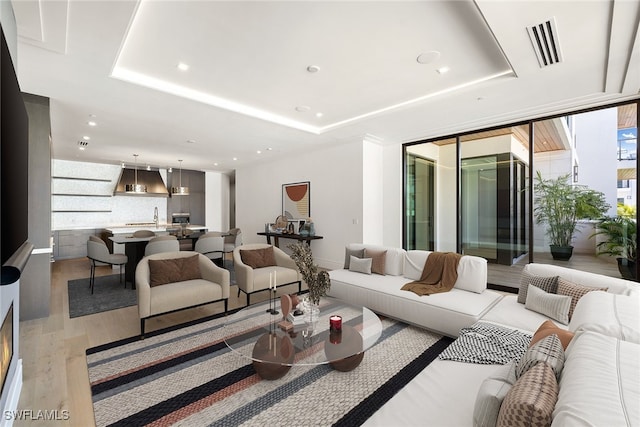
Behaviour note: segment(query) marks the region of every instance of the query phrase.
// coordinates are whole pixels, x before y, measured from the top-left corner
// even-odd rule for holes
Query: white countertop
[[[124,226],[120,226],[108,228],[104,230],[113,234],[130,234],[136,231],[141,230],[150,230],[156,232],[165,232],[179,228],[179,226],[168,224],[160,224],[157,228],[153,225],[144,225]],[[194,225],[192,224],[186,227],[190,231],[206,230],[206,227],[202,225]]]

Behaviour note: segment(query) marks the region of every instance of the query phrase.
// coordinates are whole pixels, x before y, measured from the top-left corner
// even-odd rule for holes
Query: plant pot
[[[565,261],[570,259],[572,255],[573,246],[567,246],[569,247],[554,245],[550,245],[550,249],[552,256],[554,260],[560,260]]]
[[[635,261],[632,261],[625,258],[617,258],[618,269],[623,279],[632,280],[636,281],[636,265]]]

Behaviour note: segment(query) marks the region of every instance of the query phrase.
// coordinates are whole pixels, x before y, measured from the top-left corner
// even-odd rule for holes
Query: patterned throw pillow
[[[577,303],[580,298],[589,292],[594,291],[606,291],[609,289],[606,287],[602,287],[598,288],[579,285],[561,278],[560,278],[558,282],[557,294],[571,297],[571,302],[569,312],[569,321],[572,316]]]
[[[386,257],[387,250],[378,250],[364,249],[364,258],[371,258],[372,260],[371,272],[376,274],[385,275]]]
[[[350,257],[353,256],[357,258],[363,258],[364,256],[364,248],[362,249],[352,249],[346,248],[345,251],[345,258],[344,269],[349,269],[350,265]]]
[[[516,363],[513,361],[498,368],[494,373],[483,381],[476,397],[473,416],[473,425],[476,427],[495,427],[501,404],[514,383],[516,382],[515,371]]]
[[[247,265],[254,269],[267,267],[272,266],[277,266],[276,262],[273,246],[269,246],[269,247],[257,249],[245,250],[242,249],[239,251],[242,262]]]
[[[523,271],[521,276],[521,280],[518,295],[517,302],[523,304],[526,302],[528,287],[529,284],[540,288],[549,293],[556,293],[557,289],[559,276],[545,277],[533,275]]]
[[[530,284],[525,305],[526,309],[540,313],[561,323],[567,325],[569,322],[569,312],[571,301],[571,297],[567,296],[559,295],[548,293]]]
[[[553,371],[557,380],[564,366],[565,356],[564,350],[558,336],[554,334],[544,338],[529,348],[525,354],[517,364],[515,373],[517,378],[522,377],[526,372],[537,364],[541,362],[548,364]]]
[[[557,381],[551,367],[545,363],[538,363],[517,380],[508,393],[501,406],[496,425],[500,427],[521,427],[550,426],[552,419],[552,414],[557,401],[559,389]]]

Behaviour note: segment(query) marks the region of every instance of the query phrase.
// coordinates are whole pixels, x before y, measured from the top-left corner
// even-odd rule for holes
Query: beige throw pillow
[[[571,301],[571,297],[548,293],[541,289],[530,284],[525,304],[525,308],[537,312],[553,319],[563,324],[568,325],[569,321],[569,312]]]
[[[377,250],[365,249],[364,254],[364,258],[372,258],[371,272],[376,274],[385,275],[386,260],[386,256],[387,250]]]

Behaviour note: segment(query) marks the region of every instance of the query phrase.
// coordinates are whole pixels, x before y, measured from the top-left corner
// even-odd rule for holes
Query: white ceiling
[[[227,171],[276,156],[290,156],[326,145],[369,139],[385,145],[422,139],[636,97],[640,89],[640,2],[630,0],[516,1],[315,1],[55,1],[13,0],[19,36],[18,76],[23,91],[51,98],[53,158],[106,163],[133,162],[133,153],[139,154],[138,163],[161,167],[176,166],[181,158],[185,169]],[[526,28],[555,17],[563,62],[540,68]],[[84,152],[77,148],[82,136],[91,137]],[[423,65],[415,59],[424,53],[431,61]],[[189,65],[189,71],[178,70],[180,61]],[[319,72],[308,72],[308,66],[319,66]],[[446,66],[450,70],[442,75],[436,70]]]

